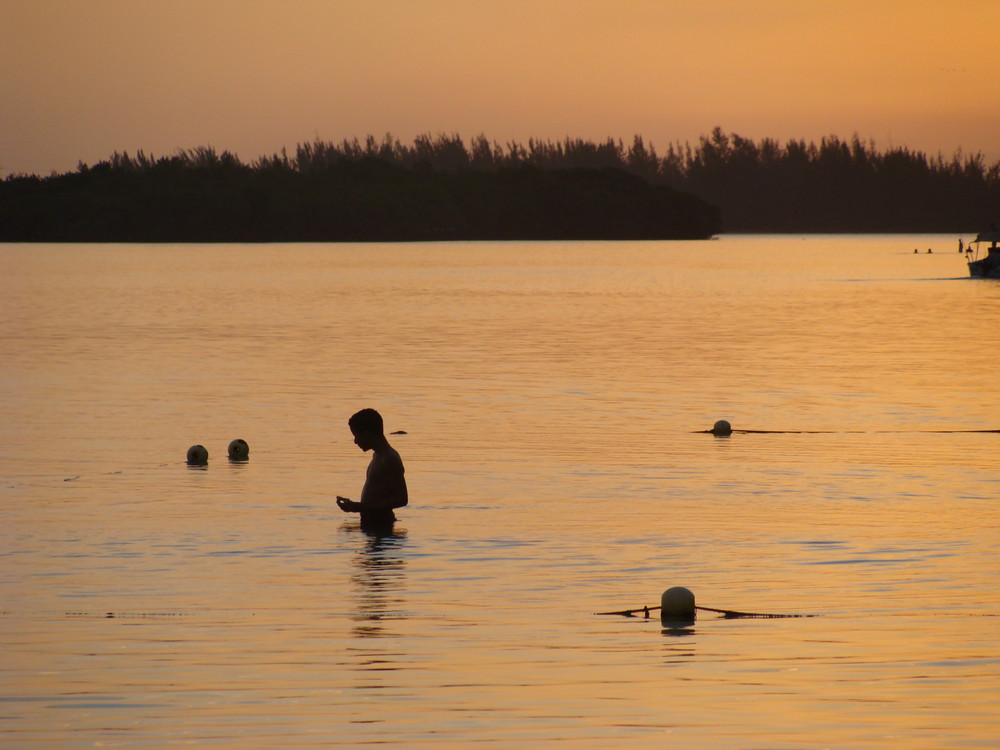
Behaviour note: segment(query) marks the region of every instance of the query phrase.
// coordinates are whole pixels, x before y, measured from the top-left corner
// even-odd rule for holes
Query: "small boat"
[[[968,266],[971,277],[1000,279],[1000,231],[993,227],[990,231],[981,233],[969,245],[967,251]],[[988,243],[987,253],[983,258],[979,258],[981,243]],[[971,248],[975,244],[975,251]]]

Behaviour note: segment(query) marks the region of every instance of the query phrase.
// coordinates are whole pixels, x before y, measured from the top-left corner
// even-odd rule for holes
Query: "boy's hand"
[[[337,496],[336,502],[343,512],[359,512],[359,503],[352,501],[348,498]]]

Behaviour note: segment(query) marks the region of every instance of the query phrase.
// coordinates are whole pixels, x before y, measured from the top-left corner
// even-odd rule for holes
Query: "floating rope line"
[[[743,619],[747,618],[768,619],[801,618],[815,617],[816,615],[802,614],[753,613],[699,606],[695,606],[696,610],[711,612],[723,615],[723,619]],[[645,606],[641,608],[608,612],[599,612],[594,615],[616,615],[628,617],[634,617],[639,613],[643,614],[644,619],[649,619],[651,612],[662,608],[658,606],[651,607]]]
[[[893,434],[916,433],[1000,433],[1000,429],[974,429],[958,430],[954,429],[928,430],[821,430],[814,431],[806,430],[762,430],[734,429],[728,420],[721,419],[716,421],[711,429],[694,431],[693,434],[712,434],[718,437],[727,437],[734,433],[753,434]]]
[[[734,429],[729,432],[745,434],[911,434],[915,433],[928,434],[995,434],[1000,433],[1000,429],[932,430],[762,430]],[[714,429],[695,431],[691,434],[716,434],[725,435],[730,433],[719,433]]]
[[[28,611],[0,610],[0,617],[22,617],[41,618],[56,617],[79,618],[132,619],[172,618],[189,616],[187,612],[144,612],[116,611],[100,612],[74,611]]]
[[[107,619],[143,619],[158,618],[181,617],[185,616],[185,613],[171,612],[109,612],[101,613],[79,612],[68,611],[63,614],[68,617],[78,617],[82,618],[99,617]]]

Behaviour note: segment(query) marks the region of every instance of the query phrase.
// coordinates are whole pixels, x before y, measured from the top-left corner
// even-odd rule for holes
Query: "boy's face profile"
[[[372,449],[374,445],[373,434],[371,430],[361,429],[356,430],[352,429],[352,433],[354,436],[354,442],[361,450],[366,452]]]

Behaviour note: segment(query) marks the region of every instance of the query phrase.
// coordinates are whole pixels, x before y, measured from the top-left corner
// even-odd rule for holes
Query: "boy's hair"
[[[368,431],[382,434],[384,430],[383,420],[380,414],[376,410],[369,408],[360,410],[349,418],[349,426],[352,432],[356,434],[361,431]]]

